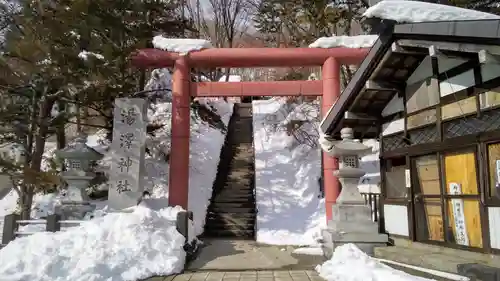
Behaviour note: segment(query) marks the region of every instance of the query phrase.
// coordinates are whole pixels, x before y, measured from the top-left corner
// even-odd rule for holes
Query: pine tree
[[[0,97],[10,106],[4,106],[0,111],[0,143],[19,144],[27,155],[22,163],[14,163],[5,159],[0,164],[10,175],[16,175],[18,180],[16,189],[19,193],[23,219],[29,217],[33,194],[39,190],[44,188],[48,178],[54,179],[42,171],[42,158],[47,137],[56,132],[64,136],[64,129],[67,123],[77,122],[84,127],[91,124],[85,123],[91,116],[82,121],[80,111],[87,112],[91,109],[98,119],[103,119],[102,125],[96,125],[110,130],[112,125],[112,111],[114,99],[118,97],[129,96],[144,85],[139,85],[143,76],[141,72],[132,68],[128,60],[130,53],[136,49],[147,47],[156,31],[174,37],[182,37],[187,29],[187,23],[179,12],[179,6],[176,1],[152,0],[120,0],[116,1],[98,0],[93,1],[77,0],[27,1],[23,0],[18,2],[21,8],[17,12],[9,14],[10,20],[3,53],[0,59]],[[77,112],[66,110],[76,106]],[[57,114],[53,114],[56,106],[60,109]]]

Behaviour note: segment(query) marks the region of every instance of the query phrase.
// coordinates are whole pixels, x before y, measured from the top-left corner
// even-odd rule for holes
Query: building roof
[[[454,56],[477,57],[479,50],[491,50],[496,53],[500,53],[500,19],[486,20],[428,22],[395,25],[391,22],[387,23],[383,31],[336,102],[331,108],[321,124],[322,131],[335,137],[343,126],[349,126],[354,128],[356,137],[367,138],[373,138],[378,136],[377,127],[382,118],[381,113],[389,101],[398,93],[403,93],[408,78],[433,48],[438,48],[440,52]]]

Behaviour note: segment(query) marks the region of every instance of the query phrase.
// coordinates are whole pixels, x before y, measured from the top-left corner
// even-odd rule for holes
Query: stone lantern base
[[[373,256],[375,247],[386,246],[388,242],[388,235],[379,233],[379,226],[377,222],[373,222],[370,207],[364,204],[347,204],[339,202],[333,206],[333,219],[329,221],[326,229],[322,230],[322,246],[323,252],[326,258],[331,258],[336,247],[350,243],[354,244],[368,255]]]
[[[92,213],[96,208],[96,206],[87,202],[62,202],[62,204],[55,207],[55,213],[61,216],[61,220],[68,220],[72,219],[79,220],[84,219],[87,213]]]

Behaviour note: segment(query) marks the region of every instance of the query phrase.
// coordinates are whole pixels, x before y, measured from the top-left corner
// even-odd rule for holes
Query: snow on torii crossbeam
[[[368,52],[368,48],[340,48],[226,48],[204,49],[183,54],[155,49],[144,49],[136,51],[131,58],[132,64],[136,67],[145,69],[173,67],[171,146],[171,156],[169,184],[169,205],[174,206],[179,205],[188,210],[190,113],[190,101],[192,96],[202,97],[255,96],[322,96],[321,114],[325,116],[340,94],[340,68],[341,64],[356,65],[362,61]],[[291,67],[294,66],[322,66],[322,81],[230,82],[190,82],[190,69],[195,68],[205,68],[228,67],[232,68],[277,67]],[[323,153],[323,175],[325,190],[325,200],[327,219],[332,217],[332,207],[338,196],[340,189],[339,183],[333,172],[338,166],[337,160]]]

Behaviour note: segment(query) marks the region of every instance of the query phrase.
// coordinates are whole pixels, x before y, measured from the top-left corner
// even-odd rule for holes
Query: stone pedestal
[[[339,178],[339,180],[342,186],[342,190],[335,204],[332,208],[332,219],[328,223],[327,228],[322,231],[322,246],[324,254],[327,258],[331,258],[335,248],[344,244],[352,243],[369,255],[373,255],[374,247],[379,246],[385,246],[388,241],[388,235],[379,233],[379,227],[377,222],[372,221],[371,209],[365,202],[358,189],[358,185],[360,178],[366,173],[361,169],[359,169],[359,158],[371,152],[371,148],[360,143],[352,140],[352,130],[349,128],[344,128],[341,132],[343,141],[333,143],[333,147],[328,151],[331,155],[339,158],[339,169],[333,173]]]

